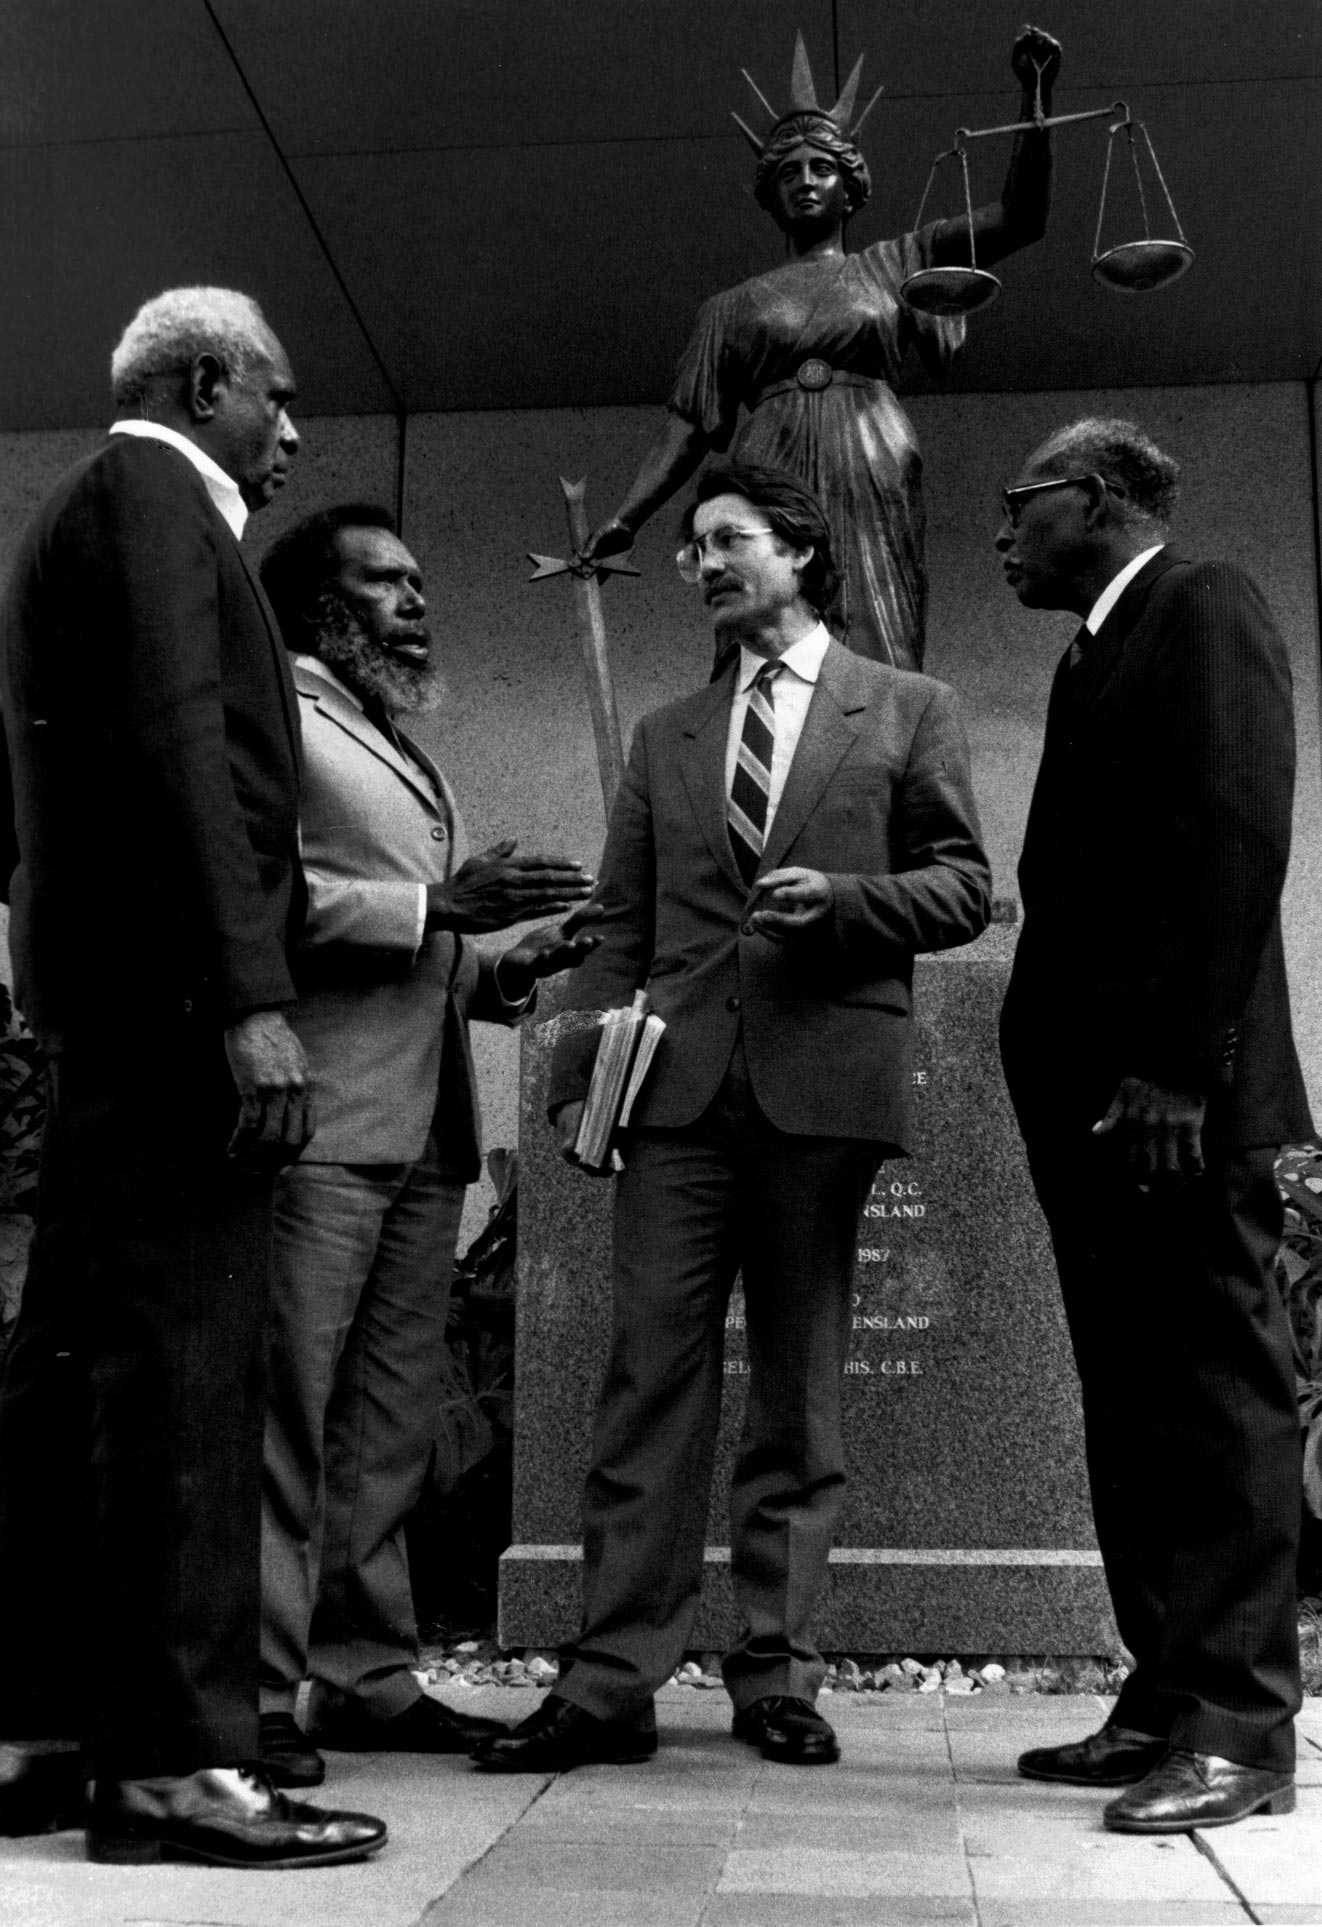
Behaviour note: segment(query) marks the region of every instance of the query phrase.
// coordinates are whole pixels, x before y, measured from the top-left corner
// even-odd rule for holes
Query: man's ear
[[[193,421],[204,422],[214,419],[217,390],[226,379],[226,371],[218,357],[210,352],[205,352],[194,357],[187,370],[187,405]]]
[[[1089,478],[1086,485],[1085,527],[1091,532],[1098,532],[1112,521],[1113,509],[1109,490],[1101,481]]]
[[[791,560],[801,576],[815,555],[815,545],[809,544],[801,548],[791,550]]]

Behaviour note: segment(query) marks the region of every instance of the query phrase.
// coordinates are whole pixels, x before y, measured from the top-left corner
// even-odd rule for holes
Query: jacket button
[[[431,831],[431,836],[433,840],[442,841],[446,839],[446,831],[440,827],[434,827]]]
[[[726,1007],[729,1012],[737,1012],[741,1006],[741,998],[737,995],[730,995],[726,1001]]]

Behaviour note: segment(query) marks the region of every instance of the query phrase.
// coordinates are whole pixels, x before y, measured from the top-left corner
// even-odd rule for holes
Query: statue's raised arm
[[[930,373],[943,374],[963,344],[964,321],[916,313],[901,301],[900,285],[920,268],[968,262],[968,221],[942,221],[849,255],[844,240],[845,223],[871,194],[869,171],[854,138],[872,103],[854,118],[861,59],[833,108],[819,106],[801,35],[794,60],[789,112],[776,116],[764,140],[738,122],[758,154],[753,193],[787,237],[784,263],[704,303],[678,369],[666,424],[614,514],[593,532],[580,554],[585,561],[628,548],[637,532],[713,452],[792,470],[813,485],[824,500],[845,582],[830,624],[856,652],[902,666],[921,666],[927,589],[917,438],[895,395],[904,353],[914,345]],[[1001,200],[974,212],[978,261],[994,261],[1042,236],[1050,200],[1050,132],[1038,126],[1017,135]],[[1011,62],[1023,88],[1021,119],[1039,119],[1048,111],[1061,48],[1048,34],[1027,27],[1016,42]]]

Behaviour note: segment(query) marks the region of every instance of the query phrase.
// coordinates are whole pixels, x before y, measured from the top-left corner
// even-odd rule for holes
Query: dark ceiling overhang
[[[799,26],[824,90],[865,53],[864,92],[886,85],[862,139],[876,187],[850,238],[855,245],[911,226],[931,160],[959,125],[1005,121],[1017,101],[1007,55],[1022,17],[1020,0],[912,0],[905,8],[851,0],[9,0],[0,11],[0,234],[8,298],[0,311],[0,426],[88,426],[106,415],[108,350],[140,300],[174,283],[211,280],[256,293],[293,355],[305,413],[341,413],[661,403],[699,299],[777,261],[781,239],[749,195],[750,157],[728,116],[749,101],[741,65],[780,103]],[[954,385],[975,391],[1305,379],[1322,360],[1321,10],[1315,1],[1053,0],[1041,19],[1066,45],[1058,109],[1090,109],[1122,96],[1147,123],[1197,262],[1185,279],[1157,296],[1126,299],[1097,288],[1088,269],[1105,146],[1103,123],[1059,134],[1057,202],[1047,241],[1005,264],[1003,299],[977,319]],[[974,148],[975,198],[997,193],[1009,143]]]

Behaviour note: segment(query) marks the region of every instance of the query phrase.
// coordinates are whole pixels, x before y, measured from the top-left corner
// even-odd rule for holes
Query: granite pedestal
[[[815,1628],[824,1650],[1105,1655],[1119,1650],[1091,1525],[1083,1460],[1078,1389],[1045,1225],[1035,1202],[999,1065],[995,1026],[1012,953],[1013,929],[995,925],[978,943],[916,965],[915,1156],[882,1165],[859,1230],[853,1347],[844,1394],[849,1498]],[[580,1603],[579,1497],[589,1433],[609,1335],[610,1184],[578,1175],[559,1160],[545,1117],[545,1085],[554,1039],[581,1015],[546,1016],[523,1032],[514,1539],[501,1564],[500,1636],[507,1645],[552,1645],[576,1631]],[[728,1579],[727,1477],[743,1411],[747,1367],[737,1289],[727,1318],[726,1395],[708,1528],[707,1573],[695,1645],[719,1649],[737,1628]]]

